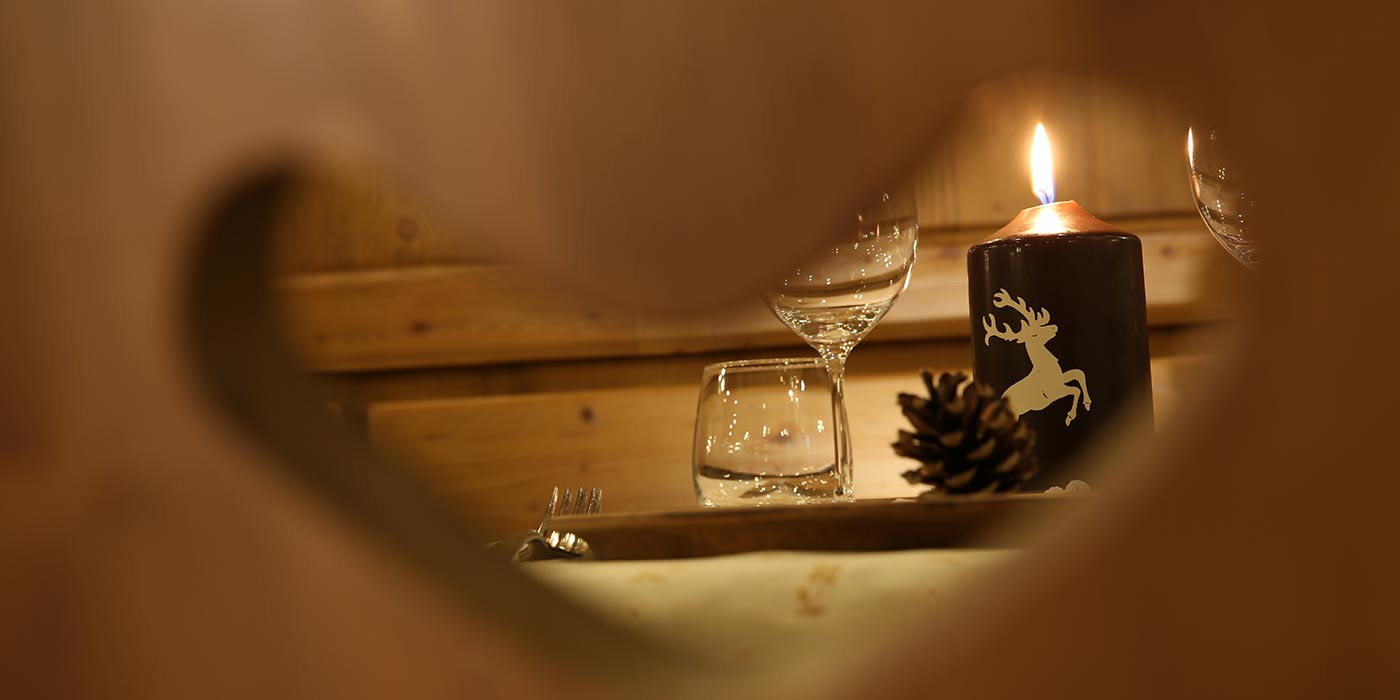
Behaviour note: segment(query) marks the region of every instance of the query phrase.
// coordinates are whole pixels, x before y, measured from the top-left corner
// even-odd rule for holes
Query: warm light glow
[[[1042,204],[1049,204],[1055,201],[1055,191],[1053,171],[1053,159],[1047,135],[1043,124],[1037,123],[1031,153],[1032,189]]]
[[[1194,147],[1193,132],[1191,128],[1188,128],[1187,148],[1188,156],[1188,163],[1193,172],[1195,168],[1194,161]]]
[[[1065,233],[1069,230],[1060,216],[1056,207],[1045,207],[1035,209],[1031,227],[1027,233]]]

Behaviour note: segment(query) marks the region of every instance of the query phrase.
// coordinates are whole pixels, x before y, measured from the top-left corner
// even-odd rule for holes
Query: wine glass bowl
[[[1203,137],[1198,140],[1194,129],[1188,131],[1188,162],[1193,196],[1198,210],[1211,233],[1222,246],[1241,263],[1252,269],[1258,269],[1261,251],[1257,238],[1257,233],[1252,227],[1251,213],[1255,203],[1243,188],[1239,162],[1234,162],[1214,130],[1202,130]]]
[[[841,495],[848,500],[855,498],[851,489],[851,453],[844,402],[844,366],[851,351],[876,326],[907,286],[916,256],[918,224],[912,193],[899,197],[883,193],[877,205],[857,215],[851,235],[784,275],[778,284],[765,292],[765,300],[778,318],[819,353],[829,373],[832,394],[838,471],[842,476]]]

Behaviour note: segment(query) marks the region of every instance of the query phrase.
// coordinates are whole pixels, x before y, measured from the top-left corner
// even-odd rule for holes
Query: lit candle
[[[1141,245],[1138,237],[1094,217],[1073,201],[1055,202],[1052,151],[1044,127],[1038,123],[1031,151],[1031,186],[1042,205],[1024,209],[1005,227],[973,246],[968,252],[969,293],[976,379],[1004,393],[1014,409],[1037,433],[1036,452],[1041,472],[1026,488],[1036,490],[1084,476],[1075,471],[1073,459],[1086,443],[1135,399],[1148,398],[1146,420],[1150,421],[1150,371]]]

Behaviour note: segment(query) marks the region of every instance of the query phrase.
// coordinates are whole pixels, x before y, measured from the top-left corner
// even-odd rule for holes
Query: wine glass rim
[[[820,357],[789,357],[787,358],[771,358],[736,360],[709,364],[704,367],[705,373],[710,374],[725,371],[767,369],[776,367],[805,369],[807,368],[824,369],[825,365]]]

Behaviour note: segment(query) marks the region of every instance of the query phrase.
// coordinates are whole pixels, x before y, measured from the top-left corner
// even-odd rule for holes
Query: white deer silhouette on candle
[[[1009,323],[999,330],[994,314],[989,314],[982,320],[985,331],[984,343],[989,345],[992,337],[1024,344],[1032,366],[1030,374],[1008,388],[1003,395],[1019,415],[1043,409],[1060,398],[1071,396],[1072,400],[1065,422],[1067,427],[1075,419],[1081,398],[1085,412],[1090,410],[1091,401],[1083,371],[1077,369],[1062,371],[1058,360],[1044,345],[1057,334],[1058,327],[1049,324],[1050,314],[1044,307],[1037,313],[1020,296],[1013,302],[1009,293],[1003,288],[993,296],[993,307],[1002,308],[1009,307],[1019,312],[1024,318],[1018,331],[1013,332]],[[1077,389],[1071,382],[1078,382]]]

